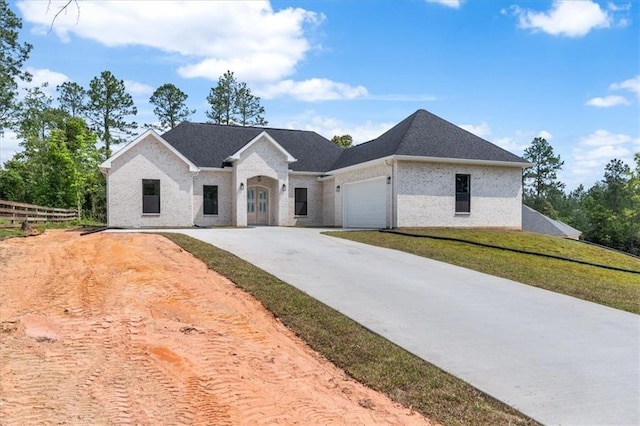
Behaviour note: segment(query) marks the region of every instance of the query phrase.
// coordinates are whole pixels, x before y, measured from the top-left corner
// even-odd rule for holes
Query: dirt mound
[[[253,299],[224,278],[208,270],[201,262],[160,236],[133,234],[95,234],[82,237],[73,232],[51,231],[33,238],[0,241],[0,418],[1,424],[306,424],[430,424],[424,418],[345,377],[341,371],[316,354]]]

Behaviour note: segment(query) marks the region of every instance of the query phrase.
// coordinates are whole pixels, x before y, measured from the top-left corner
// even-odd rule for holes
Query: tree
[[[30,139],[37,138],[44,139],[49,132],[60,124],[64,117],[64,112],[58,108],[53,108],[53,99],[45,93],[42,89],[47,87],[47,82],[40,87],[36,87],[27,89],[24,98],[18,105],[16,115],[18,122],[15,126],[19,136],[23,139],[23,144],[28,143]]]
[[[264,119],[264,109],[260,104],[260,98],[253,95],[245,83],[239,83],[235,78],[233,72],[227,71],[224,75],[219,78],[217,86],[212,88],[207,98],[207,100],[211,107],[210,111],[205,112],[211,123],[227,125],[234,124],[239,124],[243,126],[252,125],[265,125],[269,123]]]
[[[188,119],[190,115],[194,114],[195,110],[188,109],[185,103],[189,96],[172,84],[168,83],[156,89],[150,98],[149,102],[155,106],[153,112],[158,118],[160,125],[163,130],[168,129],[172,129],[179,123]]]
[[[218,83],[216,87],[211,88],[209,95],[207,96],[207,100],[211,107],[211,110],[206,112],[206,116],[214,123],[227,125],[231,124],[233,113],[233,107],[235,100],[235,91],[236,93],[237,83],[232,71],[227,71],[224,75],[219,78]]]
[[[133,134],[132,130],[137,128],[137,123],[127,120],[128,115],[137,115],[137,109],[134,104],[131,95],[126,92],[123,80],[119,80],[109,71],[103,71],[100,76],[92,79],[88,90],[89,104],[87,110],[87,115],[92,124],[92,128],[103,142],[105,146],[105,157],[108,158],[111,154],[111,144],[117,144],[125,141],[126,137]]]
[[[353,140],[352,136],[348,134],[347,134],[340,136],[336,135],[330,140],[340,147],[344,149],[348,148],[352,146]]]
[[[612,159],[605,167],[604,178],[603,182],[606,186],[607,202],[609,208],[616,214],[620,214],[624,208],[628,205],[631,200],[631,195],[628,190],[627,184],[631,175],[631,171],[630,167],[619,159]]]
[[[72,117],[77,117],[82,115],[86,112],[87,106],[87,91],[80,85],[74,82],[66,82],[61,85],[57,86],[56,90],[59,94],[57,99],[62,110],[66,112]]]
[[[21,19],[10,9],[6,0],[0,0],[0,131],[5,128],[10,124],[10,118],[15,108],[15,101],[17,93],[17,80],[30,81],[32,76],[27,72],[20,69],[27,58],[32,48],[31,44],[18,42],[18,33],[22,26]]]
[[[534,165],[523,173],[523,181],[525,185],[525,203],[536,209],[540,209],[544,203],[546,197],[550,194],[553,189],[562,190],[565,185],[557,180],[557,171],[561,170],[564,163],[559,156],[554,155],[553,149],[549,143],[544,138],[536,137],[532,142],[531,146],[524,150],[523,158]]]
[[[260,98],[253,95],[245,82],[239,84],[236,90],[236,95],[234,105],[234,110],[238,123],[243,126],[264,126],[269,123],[264,118],[265,109],[260,103]]]

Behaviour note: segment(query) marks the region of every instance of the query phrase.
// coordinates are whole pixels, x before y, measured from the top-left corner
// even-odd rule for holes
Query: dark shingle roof
[[[293,171],[325,172],[393,155],[493,161],[519,163],[526,163],[523,159],[451,123],[424,110],[419,110],[376,139],[344,150],[315,132],[256,127],[246,127],[184,122],[161,136],[198,167],[223,167],[224,161],[261,133],[265,131],[297,160],[289,166]]]
[[[523,159],[427,111],[420,109],[410,116],[376,139],[345,150],[337,161],[333,164],[332,169],[337,169],[392,155],[398,155],[493,161],[521,163],[526,163]]]
[[[314,132],[308,131],[252,127],[229,126],[204,123],[197,123],[183,122],[171,130],[163,134],[163,138],[198,167],[222,167],[225,160],[261,133],[265,131],[298,161],[289,165],[291,170],[299,171],[322,172],[329,170],[343,150],[327,139]]]

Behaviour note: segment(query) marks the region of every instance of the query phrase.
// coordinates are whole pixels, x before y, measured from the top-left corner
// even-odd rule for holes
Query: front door
[[[247,188],[247,221],[248,225],[269,225],[269,193],[267,188],[256,186]]]

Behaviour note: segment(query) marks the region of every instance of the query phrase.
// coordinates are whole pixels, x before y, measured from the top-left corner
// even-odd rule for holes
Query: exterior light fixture
[[[391,184],[391,176],[388,176],[387,179],[387,184]]]
[[[239,188],[241,191],[244,190],[244,183],[240,183],[240,187]]]
[[[283,192],[286,191],[286,183],[283,183],[282,186],[282,190]]]
[[[340,185],[337,185],[336,188],[336,192],[340,192]]]

